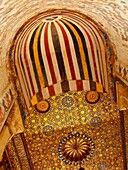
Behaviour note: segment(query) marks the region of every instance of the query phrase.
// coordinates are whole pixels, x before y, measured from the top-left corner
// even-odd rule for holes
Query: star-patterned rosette
[[[60,159],[67,164],[71,164],[78,165],[80,162],[81,164],[85,161],[88,161],[90,159],[94,152],[95,146],[94,142],[92,141],[91,137],[90,137],[85,134],[75,133],[76,134],[69,133],[67,137],[63,137],[60,143],[59,142],[59,146],[58,150]]]

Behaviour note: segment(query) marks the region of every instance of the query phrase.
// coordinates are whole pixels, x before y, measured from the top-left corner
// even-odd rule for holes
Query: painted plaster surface
[[[2,96],[0,96],[0,131],[1,131],[8,116],[10,112],[12,107],[13,107],[16,96],[16,95],[13,88],[12,84],[10,84],[4,91]]]
[[[127,86],[128,84],[128,62],[124,62],[126,63],[122,62],[124,61],[118,60],[115,62],[115,73],[119,79],[120,78]]]
[[[108,47],[104,45],[105,43],[105,38],[103,39],[104,32],[100,32],[98,27],[94,26],[94,23],[89,19],[79,15],[75,11],[67,10],[54,10],[38,15],[33,18],[26,24],[24,26],[18,35],[16,35],[13,48],[11,52],[10,52],[14,59],[13,61],[15,66],[16,72],[16,76],[18,76],[24,96],[27,107],[30,107],[33,102],[33,97],[38,101],[39,97],[45,99],[49,98],[51,96],[67,91],[72,91],[91,90],[95,90],[99,92],[103,92],[104,88],[107,92],[109,91],[107,73],[108,64],[106,58],[106,51],[108,51]],[[36,28],[39,24],[39,29]],[[33,32],[37,32],[34,35]]]
[[[15,35],[22,25],[32,17],[36,15],[49,9],[63,9],[61,8],[68,9],[72,9],[80,12],[86,15],[94,20],[108,35],[113,45],[117,59],[116,63],[121,63],[121,72],[118,64],[116,66],[117,72],[121,77],[127,81],[128,59],[128,0],[67,0],[32,0],[1,0],[0,3],[0,96],[3,96],[2,101],[6,94],[5,89],[7,89],[9,83],[8,74],[7,75],[8,70],[6,66],[7,62],[8,55],[13,39]],[[118,138],[120,126],[119,117],[115,111],[115,121],[112,116],[110,120],[106,115],[110,113],[105,113],[107,111],[105,110],[104,115],[109,125],[107,129],[104,120],[104,131],[100,126],[102,126],[100,123],[99,115],[96,115],[96,117],[99,122],[99,128],[93,131],[94,137],[101,139],[101,144],[102,145],[98,146],[99,142],[97,140],[97,145],[99,150],[96,151],[99,156],[99,160],[101,160],[101,164],[93,165],[97,168],[107,166],[107,168],[115,170],[115,167],[118,167],[118,169],[122,170],[122,163],[123,161],[121,155],[122,150],[120,144],[121,142],[119,136]],[[29,118],[30,123],[26,124],[33,132],[33,126],[35,129],[34,123],[40,119],[33,118],[33,112]],[[111,153],[107,148],[105,153],[104,151],[104,145],[107,144],[109,148],[113,147],[114,148]],[[108,142],[104,142],[102,138],[105,134],[107,132],[107,138]],[[45,122],[48,118],[43,115],[42,118],[44,121],[42,127],[45,126]],[[2,109],[7,107],[7,104],[11,106],[12,104],[8,103],[2,106]],[[34,138],[34,141],[36,137],[30,133],[30,139]],[[42,167],[42,162],[40,162],[37,156],[36,158],[38,162]],[[60,126],[58,125],[62,123],[59,120],[56,126]],[[116,156],[121,159],[117,162]],[[30,146],[29,141],[31,142],[28,137],[28,146]],[[81,115],[81,120],[85,122],[85,121]],[[88,133],[91,135],[92,133],[89,129]],[[110,154],[114,155],[112,162],[111,155]],[[107,163],[103,163],[106,157]],[[92,121],[93,126],[95,126],[95,122]],[[54,159],[53,165],[57,163]],[[54,114],[55,119],[59,118],[57,114],[55,118]],[[94,108],[93,113],[98,108]],[[112,141],[110,140],[110,136],[114,140]],[[29,133],[29,131],[26,131],[27,136]],[[82,115],[84,113],[82,109],[81,111]],[[116,133],[116,139],[113,137]],[[42,141],[41,144],[44,143],[45,145],[45,141]],[[34,166],[38,169],[36,163]],[[103,153],[104,157],[99,153]],[[53,118],[53,123],[56,123]],[[2,115],[0,119],[3,119]],[[10,94],[9,101],[11,97]],[[36,131],[34,131],[34,132],[36,135]],[[37,134],[37,136],[41,134]],[[43,166],[45,167],[45,163]],[[1,113],[4,111],[2,110]],[[38,129],[38,127],[35,128]],[[91,168],[94,169],[94,167]]]
[[[19,107],[16,101],[13,106],[9,116],[6,122],[6,124],[3,128],[0,134],[0,161],[2,160],[2,156],[5,148],[8,142],[15,134],[23,132],[24,129],[20,113]],[[0,125],[0,129],[1,131],[1,127]]]
[[[119,109],[122,110],[128,110],[128,86],[127,86],[120,81],[116,83],[117,97],[117,104]]]
[[[3,71],[0,71],[3,76],[1,76],[0,77],[2,77],[2,81],[0,81],[5,83],[0,83],[1,88],[0,91],[0,96],[2,90],[2,93],[4,89],[8,84],[7,76],[6,71],[6,67],[5,67],[8,56],[9,49],[15,34],[24,23],[29,19],[37,14],[52,8],[63,8],[72,9],[80,12],[90,17],[95,21],[106,31],[110,38],[113,44],[117,58],[117,61],[123,61],[122,66],[124,62],[127,70],[128,67],[126,63],[128,62],[128,1],[126,0],[69,0],[46,0],[48,1],[42,0],[32,0],[34,1],[28,0],[1,0],[0,3],[0,59],[0,64],[2,67]]]
[[[5,56],[5,48],[8,49],[9,47],[9,40],[11,43],[11,40],[18,29],[25,21],[38,13],[42,12],[47,9],[52,8],[70,8],[78,10],[91,17],[103,27],[111,36],[113,41],[118,39],[121,40],[124,46],[124,50],[128,44],[127,39],[128,41],[128,27],[127,29],[128,21],[128,1],[124,0],[92,0],[78,0],[80,1],[72,0],[69,1],[65,0],[49,0],[45,1],[41,0],[37,1],[36,0],[32,1],[28,0],[4,0],[6,1],[1,1],[0,8],[0,22],[1,40],[2,44],[0,45],[5,44],[4,49],[1,49],[3,55]],[[118,40],[114,44],[120,46],[120,50],[121,48],[121,44]]]

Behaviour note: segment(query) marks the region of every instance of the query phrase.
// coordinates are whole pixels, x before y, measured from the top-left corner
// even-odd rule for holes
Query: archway
[[[65,10],[53,10],[38,15],[28,21],[18,32],[14,39],[13,45],[10,52],[11,56],[11,65],[13,70],[15,86],[16,90],[18,93],[21,112],[27,112],[27,119],[25,123],[25,137],[27,145],[26,147],[30,154],[33,169],[60,168],[70,168],[77,169],[81,166],[87,168],[91,167],[96,168],[105,167],[110,168],[112,161],[108,153],[109,149],[103,152],[105,146],[107,147],[118,146],[119,150],[118,151],[112,150],[112,154],[122,160],[121,154],[122,150],[120,143],[117,142],[121,136],[116,135],[116,140],[113,141],[115,133],[118,134],[120,129],[120,122],[118,113],[118,109],[110,94],[113,93],[112,69],[113,55],[113,51],[109,39],[105,33],[89,18],[73,11]],[[72,152],[70,147],[70,152],[66,153],[67,143],[74,144],[75,140],[75,155],[71,154]],[[87,149],[80,150],[78,155],[76,151],[80,142],[82,148],[85,143]],[[94,150],[94,144],[97,150],[92,159]],[[45,100],[46,104],[40,103]],[[54,160],[51,160],[51,156],[53,156]],[[104,161],[105,156],[107,161]]]

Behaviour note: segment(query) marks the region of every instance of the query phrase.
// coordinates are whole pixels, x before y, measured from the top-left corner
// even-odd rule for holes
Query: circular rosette
[[[37,106],[35,106],[37,111],[43,113],[47,112],[49,110],[50,106],[49,102],[46,100],[42,100],[44,101],[40,101],[40,102],[35,105]]]
[[[96,91],[88,91],[85,96],[86,101],[91,104],[98,102],[98,101],[100,97],[99,93]]]
[[[65,107],[71,107],[74,103],[74,99],[70,96],[65,96],[62,100],[62,105]]]
[[[101,126],[102,122],[102,119],[100,117],[96,116],[92,118],[90,122],[93,127],[97,127]]]
[[[62,160],[63,161],[67,164],[72,164],[73,162],[75,166],[76,165],[79,163],[83,163],[84,160],[88,161],[91,157],[94,152],[95,145],[94,144],[94,143],[91,138],[87,136],[84,134],[74,133],[76,134],[69,134],[68,137],[64,137],[60,143],[59,142],[59,146],[58,153],[59,151],[59,156]]]
[[[43,130],[43,134],[46,136],[50,136],[53,135],[54,131],[54,128],[52,126],[48,125],[46,126],[44,126],[42,132]]]

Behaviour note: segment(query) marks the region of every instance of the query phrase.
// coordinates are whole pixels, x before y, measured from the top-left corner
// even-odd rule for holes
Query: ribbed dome
[[[60,12],[56,10],[44,15],[44,13],[37,16],[29,20],[20,30],[17,35],[15,39],[14,48],[14,61],[16,69],[22,89],[26,103],[28,107],[32,104],[36,104],[37,102],[41,100],[60,93],[68,91],[91,90],[95,90],[101,93],[105,88],[106,92],[108,89],[107,70],[107,66],[105,56],[106,55],[104,41],[101,34],[98,29],[93,22],[88,19],[81,16],[72,12],[68,12],[64,10]]]

